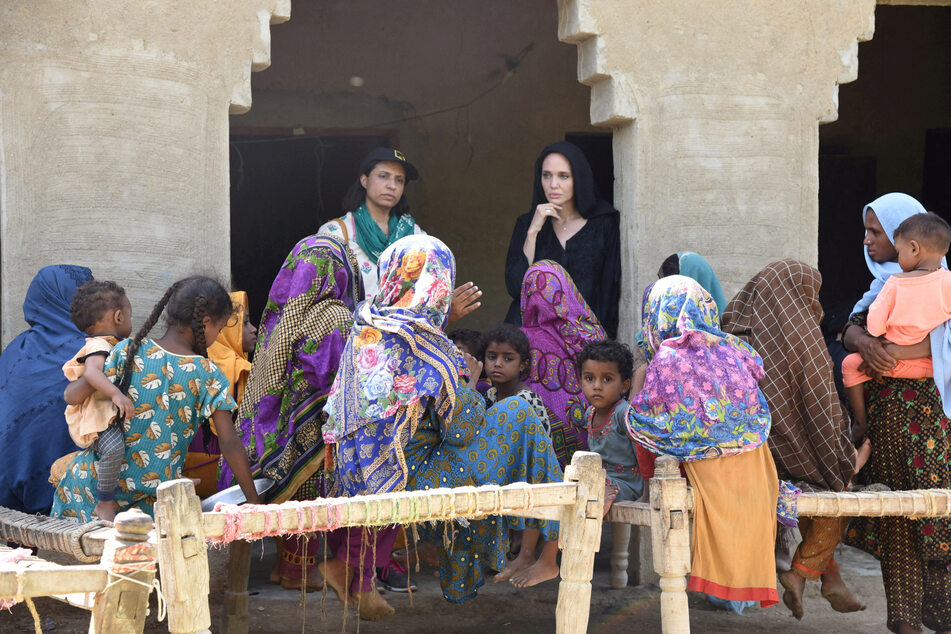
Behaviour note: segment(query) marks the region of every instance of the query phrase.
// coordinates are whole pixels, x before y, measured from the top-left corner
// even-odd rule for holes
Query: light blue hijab
[[[914,198],[904,193],[893,192],[882,196],[865,206],[862,213],[863,223],[868,210],[873,210],[890,240],[894,245],[894,231],[906,218],[919,213],[927,213],[923,206]],[[941,395],[945,415],[951,417],[951,367],[947,367],[951,360],[951,328],[947,322],[932,330],[930,340],[935,383]],[[853,309],[853,314],[867,310],[882,289],[886,280],[893,274],[901,272],[900,266],[894,261],[879,263],[872,260],[868,254],[867,247],[864,247],[866,263],[874,278],[870,287]],[[942,258],[942,267],[947,268],[947,261]]]
[[[881,196],[865,206],[862,212],[862,220],[864,224],[868,210],[873,210],[890,241],[894,245],[894,232],[901,223],[910,216],[921,213],[927,213],[925,208],[914,198],[904,193],[894,192]],[[856,304],[853,309],[852,314],[866,311],[878,295],[887,279],[893,274],[901,272],[901,268],[896,261],[876,262],[869,256],[867,246],[863,246],[864,254],[867,265],[874,278],[869,289]]]

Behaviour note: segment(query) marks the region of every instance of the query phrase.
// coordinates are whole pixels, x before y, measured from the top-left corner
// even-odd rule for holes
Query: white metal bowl
[[[222,502],[228,504],[239,504],[244,503],[246,499],[239,485],[235,485],[206,498],[201,501],[201,508],[203,512],[212,512],[217,503]],[[267,491],[275,484],[275,481],[266,478],[254,479],[255,487],[259,495],[263,495]]]

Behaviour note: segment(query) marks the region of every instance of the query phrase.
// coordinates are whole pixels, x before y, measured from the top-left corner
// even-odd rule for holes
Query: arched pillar
[[[559,38],[578,45],[578,79],[591,87],[591,123],[614,128],[615,204],[622,212],[622,250],[624,265],[620,337],[630,342],[639,326],[641,290],[654,278],[662,258],[681,249],[701,252],[717,271],[729,297],[769,261],[789,256],[817,264],[818,200],[818,125],[836,119],[838,84],[856,79],[858,42],[872,38],[875,0],[814,0],[743,3],[708,0],[559,0]]]
[[[250,109],[250,75],[270,64],[270,26],[290,18],[290,0],[217,0],[213,2],[114,0],[4,2],[0,9],[0,292],[3,344],[26,327],[20,307],[33,274],[45,264],[68,263],[89,266],[98,278],[118,280],[130,293],[137,323],[141,323],[167,284],[186,274],[203,271],[230,278],[228,147],[228,115]]]

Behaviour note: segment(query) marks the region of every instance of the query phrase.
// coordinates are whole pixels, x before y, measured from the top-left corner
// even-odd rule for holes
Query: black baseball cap
[[[395,149],[384,147],[377,147],[369,152],[364,158],[359,169],[359,174],[365,174],[371,163],[385,161],[393,161],[398,162],[403,165],[406,173],[406,180],[411,181],[419,178],[419,174],[416,168],[407,160],[402,152]]]

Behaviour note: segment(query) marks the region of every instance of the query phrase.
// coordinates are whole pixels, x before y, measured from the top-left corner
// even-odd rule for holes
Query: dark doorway
[[[609,133],[602,134],[580,133],[566,133],[565,140],[576,145],[582,150],[592,169],[596,190],[597,197],[613,204],[614,200],[614,190],[613,135]]]
[[[939,214],[946,220],[951,221],[951,128],[927,129],[925,139],[925,153],[923,171],[923,191],[922,202],[928,210]]]
[[[833,154],[819,154],[819,264],[823,280],[820,296],[828,327],[835,329],[845,324],[856,301],[868,288],[870,277],[867,271],[861,244],[863,238],[862,211],[865,205],[876,197],[876,161],[874,157]]]
[[[342,214],[341,201],[346,191],[356,179],[361,160],[373,147],[391,145],[395,140],[390,133],[351,135],[338,133],[318,134],[270,133],[258,134],[243,131],[231,134],[230,151],[231,205],[231,261],[234,287],[248,292],[252,318],[256,323],[263,310],[272,281],[290,250],[299,240],[316,232],[321,224]]]

